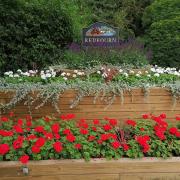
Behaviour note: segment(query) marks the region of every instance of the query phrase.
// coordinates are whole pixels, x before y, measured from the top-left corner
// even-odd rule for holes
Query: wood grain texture
[[[153,180],[157,179],[164,180],[179,180],[180,176],[180,158],[171,158],[166,160],[154,158],[145,158],[140,160],[136,159],[134,160],[126,158],[118,160],[107,161],[103,159],[93,159],[89,162],[84,162],[84,160],[55,160],[35,161],[31,161],[27,164],[30,171],[29,175],[25,177],[20,170],[21,166],[19,162],[0,162],[0,174],[1,180],[6,180],[31,179],[35,180],[37,179],[54,180],[59,179],[74,180],[84,180],[82,179],[91,180],[126,180]]]
[[[69,90],[64,92],[60,97],[58,105],[62,114],[72,113],[76,114],[76,120],[81,119],[79,118],[84,118],[90,121],[96,118],[102,119],[106,117],[116,118],[119,122],[119,124],[123,124],[127,118],[131,118],[136,119],[141,118],[141,115],[145,113],[150,113],[158,115],[164,111],[167,115],[167,119],[173,120],[176,114],[180,114],[180,101],[173,102],[172,97],[168,89],[158,88],[151,88],[148,96],[144,96],[143,89],[133,89],[131,93],[127,91],[124,92],[124,96],[123,100],[118,95],[112,105],[107,106],[107,101],[108,95],[103,100],[101,94],[96,100],[94,104],[94,98],[93,94],[89,96],[85,96],[75,108],[69,108],[75,98],[77,94],[77,92],[73,90]],[[26,115],[24,114],[29,114],[29,110],[30,110],[34,118],[37,118],[48,115],[59,116],[59,114],[52,105],[51,102],[47,102],[42,108],[36,109],[36,107],[42,102],[39,100],[30,106],[24,105],[24,101],[19,102],[16,106],[9,111],[14,111],[16,115],[20,117]],[[0,103],[4,104],[9,102],[15,93],[16,92],[0,92]],[[9,114],[9,112],[4,112],[0,111],[0,116]],[[35,98],[38,92],[33,92],[35,93],[30,93]]]

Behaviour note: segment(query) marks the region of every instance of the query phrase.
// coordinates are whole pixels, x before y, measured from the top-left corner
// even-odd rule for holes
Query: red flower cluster
[[[63,150],[62,143],[60,142],[55,142],[53,145],[54,150],[58,153],[59,153]]]
[[[133,126],[133,127],[136,126],[136,122],[133,120],[128,119],[126,122],[126,124]]]
[[[148,143],[146,142],[150,140],[150,137],[147,135],[143,135],[145,136],[136,136],[136,140],[143,148],[143,152],[145,153],[149,151],[150,147]]]
[[[0,144],[0,155],[5,155],[9,150],[10,149],[8,144]]]

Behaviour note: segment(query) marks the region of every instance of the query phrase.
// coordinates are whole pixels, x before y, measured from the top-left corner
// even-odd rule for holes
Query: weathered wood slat
[[[180,176],[180,158],[171,158],[166,160],[154,158],[144,158],[139,160],[137,159],[134,160],[125,158],[124,159],[107,161],[103,159],[94,159],[89,162],[84,162],[84,160],[56,160],[34,161],[30,161],[28,165],[30,172],[27,178],[38,179],[36,178],[43,179],[62,179],[60,178],[69,179],[100,179],[124,179],[122,180],[131,179],[139,180],[142,179],[149,179],[153,178],[158,179],[178,179]],[[19,178],[20,179],[24,179],[24,176],[20,170],[21,166],[19,162],[0,162],[0,173],[1,179],[15,179]]]

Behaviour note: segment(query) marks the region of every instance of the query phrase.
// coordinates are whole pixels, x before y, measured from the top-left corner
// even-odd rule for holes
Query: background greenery
[[[0,74],[8,70],[27,69],[37,68],[40,69],[47,66],[61,63],[66,64],[70,68],[76,68],[103,63],[122,64],[122,63],[143,65],[147,63],[150,56],[152,56],[151,64],[157,64],[163,66],[169,66],[180,67],[179,53],[180,37],[180,5],[179,0],[100,0],[53,0],[49,1],[43,0],[0,0]],[[130,49],[112,51],[110,50],[105,54],[100,51],[86,51],[82,49],[77,53],[68,50],[68,45],[74,42],[80,44],[82,28],[89,26],[91,23],[101,21],[106,22],[114,26],[119,28],[119,35],[121,39],[125,40],[132,37],[145,43],[145,47],[140,50],[130,48]],[[147,56],[148,49],[153,51]]]

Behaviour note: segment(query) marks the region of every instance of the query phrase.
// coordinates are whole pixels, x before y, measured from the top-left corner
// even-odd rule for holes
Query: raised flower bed
[[[23,72],[19,69],[16,73],[10,72],[6,72],[4,77],[0,79],[0,115],[4,115],[13,110],[19,117],[23,114],[29,114],[36,118],[48,115],[58,116],[60,112],[63,113],[76,113],[76,118],[85,118],[88,120],[92,120],[95,118],[103,118],[110,115],[110,116],[119,120],[119,123],[123,123],[124,119],[131,117],[135,119],[139,118],[141,114],[148,112],[155,114],[166,112],[168,119],[173,119],[175,114],[179,114],[180,108],[180,90],[178,85],[180,74],[175,68],[164,68],[154,67],[150,69],[138,70],[121,69],[120,67],[97,67],[88,71],[82,71],[74,70],[68,71],[58,70],[60,71],[48,70],[39,72],[37,71],[33,71]]]
[[[0,162],[0,171],[1,179],[26,179],[25,175],[33,179],[110,179],[143,179],[141,178],[150,179],[154,178],[163,179],[178,179],[180,175],[179,167],[180,163],[179,154],[180,156],[180,146],[179,142],[180,134],[180,130],[178,125],[180,117],[176,115],[176,125],[172,125],[165,120],[167,114],[161,114],[158,116],[147,114],[142,115],[142,120],[135,121],[131,119],[126,120],[126,125],[123,129],[118,127],[116,119],[107,118],[103,121],[96,119],[89,125],[85,119],[82,119],[77,122],[73,121],[75,114],[61,115],[61,119],[55,122],[50,118],[46,117],[35,121],[29,116],[24,119],[17,118],[12,112],[8,116],[1,117],[0,136],[0,157],[2,162]],[[171,156],[175,156],[168,159],[163,159],[159,157],[167,158]],[[140,159],[130,159],[126,157],[135,158],[142,158]]]

